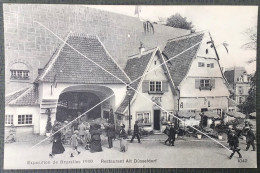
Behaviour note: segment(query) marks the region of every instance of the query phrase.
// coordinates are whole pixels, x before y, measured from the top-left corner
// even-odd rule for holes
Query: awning
[[[246,115],[240,112],[227,112],[226,115],[236,118],[246,118]]]
[[[216,118],[214,119],[220,118],[220,115],[215,112],[206,111],[206,112],[201,113],[201,115],[203,115],[209,118]]]
[[[181,118],[191,118],[200,119],[200,117],[199,112],[195,112],[185,111],[181,110],[183,111],[179,111],[177,114],[178,117]]]
[[[254,112],[252,113],[248,114],[253,117],[256,117],[256,112]]]

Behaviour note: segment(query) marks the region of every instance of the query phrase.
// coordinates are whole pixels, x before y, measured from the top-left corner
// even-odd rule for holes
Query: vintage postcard
[[[258,6],[117,6],[42,4],[17,4],[5,3],[3,7],[5,52],[5,124],[4,169],[59,169],[82,168],[257,168],[256,137],[256,64],[257,24]]]

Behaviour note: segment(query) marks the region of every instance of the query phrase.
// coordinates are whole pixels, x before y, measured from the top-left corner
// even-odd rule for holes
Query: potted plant
[[[198,132],[197,133],[197,138],[200,139],[202,138],[202,134]]]
[[[223,133],[222,132],[218,132],[218,139],[221,140],[223,139],[223,135],[222,137]]]
[[[50,136],[52,128],[51,117],[51,110],[49,109],[47,109],[46,112],[48,116],[47,120],[46,129],[46,136]]]

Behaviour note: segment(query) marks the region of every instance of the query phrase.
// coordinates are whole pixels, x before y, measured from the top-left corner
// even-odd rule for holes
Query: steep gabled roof
[[[10,104],[8,103],[16,99],[23,93],[30,88],[27,88],[29,87],[22,89],[21,90],[14,93],[10,94],[5,97],[5,104]]]
[[[167,62],[167,66],[169,70],[171,77],[173,80],[175,86],[178,86],[182,80],[183,80],[187,73],[189,69],[194,57],[195,57],[200,46],[200,44],[197,44],[202,41],[204,34],[204,32],[199,32],[201,33],[196,33],[174,39],[168,40],[168,42],[163,52],[164,55]],[[186,51],[183,53],[181,52]]]
[[[78,83],[82,84],[85,83],[116,84],[126,82],[124,83],[129,83],[129,78],[125,73],[112,58],[105,48],[101,42],[98,37],[89,35],[75,34],[70,34],[65,41],[68,44],[63,44],[59,50],[53,56],[43,70],[43,71],[37,79],[36,82],[40,81],[45,82],[52,82],[56,80],[57,82],[72,83]],[[110,72],[111,74],[107,73]],[[121,79],[122,81],[118,80]]]
[[[34,86],[31,87],[16,93],[14,95],[8,96],[6,98],[6,104],[12,105],[25,106],[33,105],[37,105],[39,104],[38,99],[38,87],[34,85]]]
[[[136,90],[142,78],[141,76],[143,76],[152,57],[158,49],[159,48],[155,48],[144,52],[142,55],[138,55],[131,57],[132,58],[128,60],[125,69],[126,74],[127,74],[133,83],[131,83],[131,87],[135,88]],[[116,113],[123,114],[128,105],[129,100],[129,96],[127,94],[116,111]],[[135,94],[135,92],[134,90],[130,90],[130,99],[131,101]],[[134,81],[136,82],[133,82]]]

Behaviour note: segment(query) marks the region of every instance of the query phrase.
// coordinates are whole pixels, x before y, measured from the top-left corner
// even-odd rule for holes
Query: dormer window
[[[13,80],[29,80],[30,76],[30,72],[29,69],[26,64],[19,62],[15,63],[10,67],[10,79]]]
[[[10,72],[11,70],[11,79],[18,80],[29,80],[29,70],[12,70],[11,68]]]

